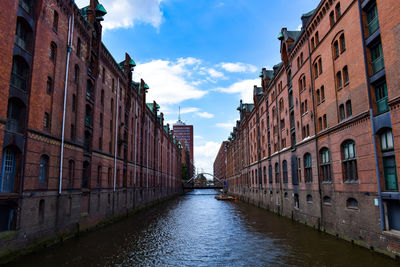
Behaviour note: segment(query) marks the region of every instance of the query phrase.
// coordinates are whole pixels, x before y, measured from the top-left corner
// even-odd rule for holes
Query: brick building
[[[91,0],[89,6],[80,9],[70,0],[22,0],[2,2],[2,9],[8,11],[0,13],[0,35],[2,40],[0,47],[1,70],[0,75],[0,160],[1,164],[0,195],[0,236],[5,233],[6,238],[0,238],[0,256],[26,246],[92,226],[104,220],[127,212],[147,203],[179,193],[181,189],[181,148],[174,138],[168,124],[164,125],[164,116],[158,112],[159,106],[155,103],[146,104],[146,94],[150,87],[143,81],[132,82],[132,72],[136,64],[127,53],[123,62],[116,62],[102,42],[102,29],[101,22],[106,12],[103,6],[95,0]]]
[[[223,141],[221,145],[213,165],[213,175],[219,179],[225,181],[227,176],[226,175],[226,168],[227,156],[226,152],[227,150],[226,146],[228,142],[227,141]]]
[[[284,27],[279,34],[281,62],[269,70],[263,68],[260,74],[263,87],[254,87],[253,104],[239,104],[240,118],[229,139],[227,154],[227,174],[231,193],[260,206],[349,240],[391,255],[400,255],[400,196],[397,175],[400,157],[399,153],[400,135],[400,2],[395,0],[380,1],[370,0],[322,0],[314,10],[302,15],[302,31],[289,31]]]

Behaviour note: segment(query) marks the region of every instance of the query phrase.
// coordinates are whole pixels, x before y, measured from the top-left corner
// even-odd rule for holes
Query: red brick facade
[[[132,82],[132,73],[135,63],[127,53],[122,63],[117,63],[101,41],[101,22],[105,13],[97,0],[91,0],[88,7],[80,10],[69,0],[5,1],[2,8],[8,11],[1,13],[0,22],[1,50],[0,92],[2,103],[0,107],[0,231],[13,233],[4,239],[0,238],[0,256],[35,242],[66,233],[92,226],[105,219],[125,213],[147,203],[179,193],[181,189],[181,148],[174,138],[168,124],[164,126],[163,114],[158,112],[157,103],[146,104],[146,94],[149,87],[144,81]],[[61,147],[63,143],[63,155],[61,159]],[[64,105],[65,87],[67,91]],[[60,174],[61,160],[63,166]],[[71,44],[68,36],[72,36]]]
[[[213,175],[219,179],[226,181],[227,177],[226,173],[226,169],[227,155],[226,150],[227,150],[226,146],[228,142],[227,141],[223,141],[221,145],[213,165]]]
[[[400,5],[399,1],[351,0],[322,0],[316,9],[302,16],[302,31],[289,31],[285,28],[279,33],[281,62],[271,70],[263,69],[260,74],[262,88],[254,87],[254,104],[239,104],[240,118],[229,139],[226,168],[230,192],[246,200],[283,215],[347,239],[392,255],[399,255],[400,251],[393,249],[400,241],[400,196],[397,176],[400,157],[399,151],[400,121],[399,111],[400,87]]]

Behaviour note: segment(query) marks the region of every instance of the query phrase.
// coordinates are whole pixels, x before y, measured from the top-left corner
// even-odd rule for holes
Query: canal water
[[[393,260],[322,233],[300,224],[244,203],[219,201],[214,200],[214,190],[197,190],[188,194],[140,212],[115,224],[84,235],[79,238],[67,241],[61,245],[29,255],[10,265],[12,266],[175,266],[386,266],[397,266]]]

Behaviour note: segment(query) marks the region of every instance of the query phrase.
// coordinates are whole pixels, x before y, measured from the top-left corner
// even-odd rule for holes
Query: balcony
[[[379,21],[378,16],[376,16],[367,24],[368,32],[369,36],[370,36],[379,29]]]
[[[389,111],[388,102],[388,97],[385,97],[381,99],[376,101],[377,113],[379,114]]]
[[[384,60],[382,56],[377,58],[371,62],[373,74],[375,74],[384,68]]]

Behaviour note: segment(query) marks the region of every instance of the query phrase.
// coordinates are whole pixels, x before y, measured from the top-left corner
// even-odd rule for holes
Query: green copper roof
[[[259,77],[263,77],[263,73],[261,71],[259,74]]]
[[[147,83],[144,84],[144,89],[147,89],[145,90],[149,89],[149,85],[148,87]]]
[[[278,40],[283,40],[284,38],[283,34],[281,31],[278,36]]]
[[[102,4],[98,3],[96,7],[96,12],[98,12],[102,14],[104,16],[106,13],[107,15],[107,12]]]
[[[146,105],[148,106],[150,110],[153,110],[153,105],[154,107],[153,103],[147,103]],[[156,109],[159,110],[160,108],[160,107],[157,103],[156,105]]]
[[[136,65],[135,61],[132,59],[131,59],[129,63],[129,65],[135,67]]]

